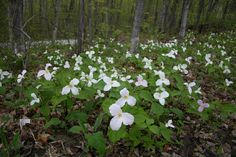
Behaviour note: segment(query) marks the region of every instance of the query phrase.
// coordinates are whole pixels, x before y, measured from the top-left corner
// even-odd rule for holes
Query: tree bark
[[[160,30],[161,32],[165,32],[165,26],[167,18],[169,5],[169,0],[163,0],[163,7],[161,12],[160,23]]]
[[[227,0],[223,10],[222,17],[223,22],[224,21],[226,17],[229,5],[230,1],[231,0]]]
[[[80,0],[80,11],[79,20],[79,24],[78,39],[78,54],[82,52],[83,51],[84,35],[84,0]]]
[[[169,22],[168,28],[169,32],[170,32],[176,29],[176,20],[177,8],[179,0],[173,0],[173,3],[171,7],[171,11],[170,15],[168,19],[169,19],[169,21],[168,24]]]
[[[134,18],[133,28],[131,40],[131,47],[130,52],[133,53],[137,51],[137,49],[139,42],[139,35],[141,24],[143,14],[144,4],[144,0],[137,0],[136,3],[135,17]]]
[[[55,0],[55,6],[54,10],[55,8],[54,13],[54,24],[52,38],[52,39],[54,43],[57,38],[57,35],[59,23],[59,17],[61,6],[61,0]]]
[[[190,0],[184,0],[183,5],[182,13],[181,22],[180,30],[179,34],[180,38],[183,38],[185,36],[187,24],[188,15],[190,4]]]
[[[10,2],[10,6],[9,10],[10,10],[9,16],[12,17],[8,20],[10,20],[9,24],[11,29],[12,29],[12,35],[13,49],[15,53],[20,53],[25,52],[24,45],[24,35],[22,31],[23,31],[23,0],[11,0]]]
[[[88,6],[87,4],[88,8],[88,32],[89,42],[91,46],[93,34],[92,31],[92,0],[88,0]]]
[[[204,9],[205,0],[199,0],[198,9],[196,19],[196,23],[195,24],[196,28],[198,28],[200,23],[202,12]]]
[[[210,0],[209,3],[206,15],[205,20],[205,22],[207,22],[212,12],[215,8],[217,4],[219,1],[220,0]]]

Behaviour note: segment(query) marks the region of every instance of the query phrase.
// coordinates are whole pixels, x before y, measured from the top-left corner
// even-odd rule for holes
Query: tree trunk
[[[230,1],[231,0],[227,0],[223,10],[222,17],[223,22],[224,21],[227,14],[228,9]]]
[[[179,34],[180,38],[183,38],[184,37],[186,32],[187,22],[188,15],[190,4],[190,0],[184,0],[183,5],[182,13],[181,22],[180,30]]]
[[[55,13],[54,18],[54,25],[52,37],[53,42],[55,42],[56,38],[57,40],[57,35],[59,23],[59,17],[61,5],[61,0],[55,0],[55,6],[54,15]]]
[[[202,13],[202,12],[204,9],[205,0],[199,0],[198,9],[198,10],[196,18],[196,22],[195,25],[197,29],[199,26]]]
[[[33,16],[34,12],[33,7],[33,0],[29,0],[29,12],[30,16]]]
[[[176,20],[177,8],[179,0],[173,0],[173,3],[171,7],[171,11],[170,15],[168,19],[169,19],[169,21],[168,24],[169,22],[168,28],[169,32],[170,32],[176,29]]]
[[[130,52],[133,53],[137,51],[137,49],[139,42],[139,35],[140,29],[142,18],[144,6],[144,0],[137,0],[136,3],[136,7],[134,20],[133,27],[131,42],[131,47]]]
[[[215,8],[217,4],[219,1],[220,0],[210,0],[209,3],[206,15],[205,20],[205,22],[207,22],[212,12]]]
[[[78,39],[78,54],[82,52],[83,51],[84,35],[84,0],[80,0],[80,11],[79,20],[79,24]]]
[[[25,51],[24,46],[24,42],[23,25],[23,0],[11,0],[10,3],[10,14],[11,18],[9,23],[12,30],[12,36],[13,48],[15,53],[21,53]]]
[[[163,7],[161,12],[160,23],[160,30],[161,32],[165,32],[165,28],[168,12],[169,4],[169,0],[163,0]]]
[[[87,4],[88,8],[88,32],[89,42],[91,46],[92,40],[92,34],[93,36],[92,29],[92,0],[88,0],[88,6]]]

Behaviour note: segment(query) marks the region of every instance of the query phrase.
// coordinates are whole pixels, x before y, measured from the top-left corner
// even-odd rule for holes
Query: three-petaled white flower
[[[47,80],[51,80],[51,79],[53,75],[53,74],[49,72],[48,67],[52,66],[49,62],[47,65],[46,63],[45,70],[39,70],[38,74],[37,75],[38,78],[40,78],[41,76],[45,76],[43,77]]]
[[[61,92],[62,95],[66,95],[71,91],[73,95],[78,95],[79,91],[80,90],[76,87],[75,86],[79,84],[79,80],[75,78],[71,80],[68,86],[67,84],[65,87],[64,86]]]
[[[69,67],[70,69],[70,65],[68,61],[66,61],[64,65],[64,68],[68,69]]]
[[[31,100],[30,104],[31,106],[35,104],[35,103],[39,103],[40,101],[38,97],[37,97],[35,93],[31,93],[31,98],[32,96],[33,100]]]
[[[172,123],[174,122],[172,120],[168,120],[168,122],[164,125],[167,127],[175,128],[175,127]]]
[[[6,75],[7,77],[10,73],[7,71],[3,71],[1,68],[0,71],[0,80],[3,80]]]
[[[209,106],[209,104],[208,103],[204,103],[202,100],[198,100],[197,103],[199,104],[198,111],[201,112],[205,109],[203,108],[208,108]]]
[[[158,71],[158,72],[160,79],[159,78],[156,82],[156,86],[162,86],[162,84],[169,85],[170,85],[170,81],[169,80],[165,78],[165,73],[161,71]]]
[[[119,130],[123,122],[124,125],[132,125],[134,121],[134,116],[129,113],[125,112],[122,112],[120,105],[116,104],[112,104],[109,108],[110,113],[113,117],[110,122],[110,126],[112,130]]]
[[[121,84],[117,81],[113,80],[109,77],[105,76],[104,78],[103,76],[103,80],[106,84],[104,87],[104,91],[108,91],[113,87],[119,87],[120,85]]]
[[[25,75],[27,71],[25,70],[24,69],[21,73],[21,75],[20,73],[17,77],[17,83],[20,83],[24,77],[24,75]]]
[[[192,83],[184,83],[185,86],[186,84],[189,94],[192,94],[192,87],[193,87],[197,84],[194,82],[190,82]]]
[[[138,75],[137,77],[137,81],[135,83],[136,86],[140,86],[147,87],[148,85],[147,81],[144,79],[143,79],[142,75]]]
[[[164,91],[160,93],[156,92],[153,94],[155,95],[153,95],[156,100],[158,100],[161,105],[164,105],[165,103],[165,98],[169,97],[169,93],[166,91]]]
[[[206,54],[205,57],[205,59],[207,62],[205,66],[210,65],[208,64],[213,64],[213,62],[209,59],[211,58],[211,54]]]
[[[227,79],[225,79],[226,85],[227,86],[231,86],[229,85],[233,84],[233,81],[231,81]]]
[[[136,104],[136,99],[132,96],[129,95],[129,91],[125,88],[120,91],[121,98],[119,98],[116,102],[116,104],[120,106],[121,107],[123,107],[125,105],[126,101],[128,105],[133,106]]]

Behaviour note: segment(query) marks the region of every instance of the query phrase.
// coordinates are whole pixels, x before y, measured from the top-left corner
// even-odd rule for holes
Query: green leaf
[[[171,111],[176,114],[179,118],[183,118],[183,116],[184,116],[182,111],[177,108],[172,108]]]
[[[51,100],[52,105],[55,107],[62,102],[68,98],[65,96],[53,96]]]
[[[125,127],[121,127],[119,130],[115,131],[114,131],[110,129],[108,131],[108,136],[110,141],[114,143],[118,141],[122,138],[125,138],[127,135],[127,131],[126,133]]]
[[[100,113],[95,122],[94,127],[95,132],[96,131],[100,125],[101,125],[104,114],[105,113]]]
[[[86,113],[77,111],[75,111],[70,113],[66,116],[66,120],[71,121],[79,121],[83,123],[87,122],[87,119],[88,117]]]
[[[48,122],[46,123],[44,127],[47,129],[48,128],[51,126],[55,126],[60,124],[62,122],[57,118],[53,118]]]
[[[102,133],[103,132],[98,132],[90,135],[88,134],[85,136],[88,142],[88,145],[97,150],[100,156],[103,156],[105,153],[105,139]]]
[[[161,134],[160,133],[158,126],[154,125],[148,127],[151,132],[157,135]]]
[[[20,136],[18,132],[14,135],[12,142],[12,146],[15,150],[20,149],[21,145],[20,138]]]
[[[74,126],[70,128],[69,131],[70,132],[75,134],[79,134],[82,130],[83,132],[83,128],[80,126]]]
[[[109,112],[109,108],[114,102],[114,100],[112,99],[107,98],[102,104],[103,111],[108,114],[111,114]]]
[[[156,103],[152,103],[151,110],[151,112],[155,113],[157,116],[158,117],[159,117],[164,113],[164,109],[161,105]]]
[[[141,91],[139,96],[145,100],[150,102],[151,101],[153,100],[153,96],[152,95],[149,91],[145,90],[143,90]]]
[[[161,124],[160,131],[161,135],[168,141],[171,142],[171,135],[172,133],[170,129],[169,131],[168,127],[167,129],[164,124]]]
[[[87,100],[92,99],[95,94],[96,94],[96,90],[91,88],[85,88],[81,90],[78,96],[76,96],[77,98]]]
[[[0,95],[2,95],[6,93],[6,89],[4,87],[0,87]]]
[[[48,118],[48,117],[50,113],[50,107],[48,105],[44,105],[40,107],[40,111],[43,115],[44,116]]]

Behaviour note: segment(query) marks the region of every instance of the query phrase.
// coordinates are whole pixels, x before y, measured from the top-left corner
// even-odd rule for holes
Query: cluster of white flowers
[[[142,61],[143,62],[145,63],[144,67],[145,69],[149,69],[152,70],[152,59],[147,59],[149,58],[144,57]]]
[[[162,54],[163,56],[167,56],[167,57],[175,59],[176,57],[177,54],[178,56],[178,50],[171,50],[170,52],[166,54]]]
[[[181,73],[188,74],[187,65],[188,64],[178,64],[178,65],[173,67],[173,70],[183,72]]]
[[[153,95],[156,100],[158,100],[161,105],[164,105],[165,104],[165,100],[168,96],[169,98],[169,93],[167,92],[163,86],[164,85],[168,85],[166,86],[170,85],[170,81],[165,77],[165,73],[162,71],[158,71],[157,74],[158,74],[160,79],[159,78],[156,82],[156,86],[159,88],[155,89],[159,92],[155,92],[154,95]]]

